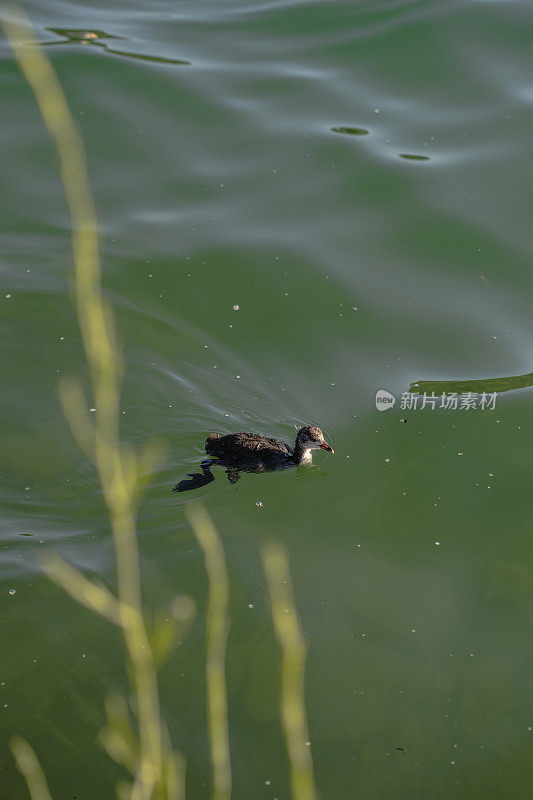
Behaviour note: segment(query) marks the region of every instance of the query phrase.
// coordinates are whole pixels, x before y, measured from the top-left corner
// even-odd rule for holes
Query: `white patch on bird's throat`
[[[307,448],[304,452],[302,458],[300,462],[300,464],[312,464],[312,449],[315,449],[313,448]]]

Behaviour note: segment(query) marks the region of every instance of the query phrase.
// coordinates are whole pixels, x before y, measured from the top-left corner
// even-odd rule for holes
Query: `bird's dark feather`
[[[248,460],[275,461],[283,461],[292,456],[293,450],[290,446],[276,439],[265,437],[259,434],[240,432],[223,436],[212,435],[207,438],[205,448],[207,454],[220,458],[227,462],[244,462]]]

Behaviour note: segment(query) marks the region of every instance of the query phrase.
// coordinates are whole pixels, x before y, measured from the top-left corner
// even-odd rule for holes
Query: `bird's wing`
[[[288,445],[274,438],[267,438],[267,440],[273,447],[277,452],[281,451],[286,453],[289,455],[293,455],[293,449]]]

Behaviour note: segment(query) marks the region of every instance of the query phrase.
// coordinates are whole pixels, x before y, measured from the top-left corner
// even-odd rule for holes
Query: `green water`
[[[288,767],[278,715],[279,653],[268,609],[258,547],[267,535],[283,541],[290,555],[297,604],[308,642],[307,705],[316,779],[322,799],[533,798],[532,628],[531,389],[504,381],[493,410],[394,409],[378,413],[374,393],[383,388],[399,397],[415,381],[461,381],[531,373],[531,265],[532,5],[524,2],[301,2],[297,0],[93,3],[36,0],[27,6],[40,39],[47,47],[84,137],[101,228],[105,288],[114,305],[127,365],[122,402],[123,440],[139,445],[156,436],[166,439],[170,454],[140,509],[139,530],[146,606],[161,609],[177,594],[190,594],[199,609],[192,629],[160,674],[162,708],[174,744],[188,759],[188,798],[211,797],[204,682],[206,581],[202,558],[182,510],[192,495],[204,501],[222,536],[231,574],[231,624],[227,661],[234,800],[289,798]],[[2,354],[1,542],[0,797],[12,800],[28,797],[6,743],[15,731],[27,737],[40,756],[55,798],[112,798],[121,773],[97,743],[107,693],[128,690],[121,644],[113,628],[78,606],[42,576],[39,559],[54,551],[113,587],[115,557],[96,473],[73,443],[55,394],[60,376],[87,376],[72,302],[69,224],[54,151],[6,42],[1,39],[2,161],[1,292]],[[220,470],[215,482],[193,493],[172,494],[171,487],[197,466],[208,431],[252,430],[290,440],[303,423],[319,423],[336,452],[315,455],[316,469],[246,476],[233,487]]]

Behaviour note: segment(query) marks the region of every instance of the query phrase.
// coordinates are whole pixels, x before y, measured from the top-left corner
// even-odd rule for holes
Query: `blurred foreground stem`
[[[202,549],[209,580],[209,596],[207,614],[207,647],[206,670],[209,738],[213,771],[213,800],[229,800],[231,795],[231,771],[227,711],[227,699],[225,673],[225,660],[228,625],[227,611],[229,595],[229,583],[223,547],[219,536],[206,510],[198,504],[190,504],[186,509],[186,514]]]
[[[282,652],[282,663],[280,713],[289,757],[291,773],[291,784],[293,800],[317,800],[305,705],[305,671],[306,645],[296,610],[291,582],[288,558],[285,550],[281,544],[269,541],[262,549],[263,563],[267,582],[273,620],[276,633]]]
[[[111,519],[117,563],[119,620],[133,669],[140,748],[139,762],[131,792],[131,800],[151,800],[157,784],[162,782],[162,731],[156,673],[142,612],[140,570],[135,520],[135,504],[139,480],[136,455],[121,447],[119,439],[119,405],[122,362],[117,346],[111,309],[102,293],[96,214],[88,179],[84,145],[53,67],[36,40],[30,23],[20,3],[3,4],[2,25],[23,74],[34,93],[45,124],[57,148],[61,177],[70,214],[75,271],[75,288],[77,311],[93,389],[95,413],[89,420],[84,407],[81,386],[72,381],[60,386],[60,398],[74,434],[96,466]],[[61,566],[56,562],[54,569],[56,581],[61,582]]]

